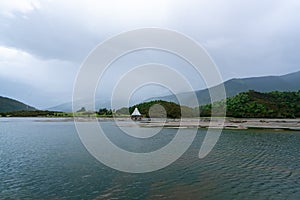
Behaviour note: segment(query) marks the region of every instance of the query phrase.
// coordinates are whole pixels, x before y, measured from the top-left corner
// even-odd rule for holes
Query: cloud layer
[[[70,100],[74,79],[82,61],[95,46],[106,39],[121,32],[142,27],[158,27],[176,30],[190,36],[206,48],[218,66],[225,80],[236,77],[283,74],[299,70],[300,21],[300,2],[296,0],[268,0],[264,1],[212,0],[192,0],[186,1],[162,0],[142,1],[138,0],[86,1],[16,0],[5,0],[0,2],[0,82],[7,83],[0,86],[0,94],[13,97],[43,108]],[[174,58],[151,52],[145,52],[142,57],[147,61],[158,60],[162,62],[174,64]],[[136,64],[135,57],[140,64],[141,54],[126,60],[126,65]],[[35,93],[27,96],[25,91],[13,92],[17,88],[23,88],[24,85]],[[186,75],[194,82],[195,78],[191,75]],[[199,88],[206,86],[201,84],[194,85]],[[116,73],[121,64],[115,67]]]

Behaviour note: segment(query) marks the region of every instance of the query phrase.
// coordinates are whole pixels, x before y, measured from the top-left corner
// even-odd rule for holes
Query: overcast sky
[[[166,28],[178,31],[194,39],[204,47],[218,66],[224,80],[236,77],[242,77],[284,74],[300,70],[300,0],[294,0],[223,0],[112,0],[58,1],[44,0],[0,0],[0,96],[8,96],[25,102],[39,108],[46,108],[71,100],[74,80],[82,62],[96,45],[118,33],[144,27],[153,27]],[[180,66],[186,65],[181,60],[164,53],[146,51],[124,59],[114,64],[116,73],[121,65],[134,65],[153,61]],[[201,80],[193,86],[197,89],[206,87]],[[193,83],[197,82],[197,78],[188,73],[186,75]],[[158,95],[166,91],[158,91]],[[106,87],[111,88],[111,84]]]

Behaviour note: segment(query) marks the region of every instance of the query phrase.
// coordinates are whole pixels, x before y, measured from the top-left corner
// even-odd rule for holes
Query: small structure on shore
[[[136,107],[131,115],[131,119],[137,121],[138,120],[139,122],[142,118],[142,116],[137,107]]]

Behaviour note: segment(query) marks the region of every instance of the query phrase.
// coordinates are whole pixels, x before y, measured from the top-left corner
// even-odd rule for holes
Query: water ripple
[[[205,134],[201,129],[190,149],[178,160],[170,166],[156,172],[144,174],[131,174],[118,172],[103,165],[90,156],[80,142],[72,123],[64,122],[33,122],[29,120],[19,120],[12,125],[11,121],[0,123],[0,175],[1,179],[0,186],[0,199],[10,198],[15,199],[300,199],[300,134],[291,132],[247,131],[226,130],[211,153],[205,159],[198,159],[198,153]],[[163,134],[155,138],[147,144],[153,144],[156,148],[162,144],[167,144],[175,130],[166,129],[167,139]],[[123,146],[130,146],[130,141],[122,138]],[[133,148],[143,148],[143,144],[129,147]],[[136,149],[137,153],[143,149]],[[118,140],[118,136],[113,139]]]

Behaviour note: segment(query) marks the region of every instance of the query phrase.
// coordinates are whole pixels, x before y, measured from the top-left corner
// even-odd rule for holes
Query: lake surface
[[[217,144],[211,153],[203,159],[198,159],[198,153],[206,131],[200,130],[188,151],[178,160],[166,168],[154,172],[142,174],[130,174],[117,171],[102,164],[90,155],[82,144],[78,136],[73,122],[51,122],[28,118],[0,118],[0,199],[10,198],[15,199],[123,199],[300,199],[300,132],[272,131],[248,131],[224,130]],[[164,129],[154,137],[147,139],[134,139],[122,134],[112,122],[101,122],[114,142],[123,148],[137,152],[149,151],[167,144],[176,135],[176,129]]]

